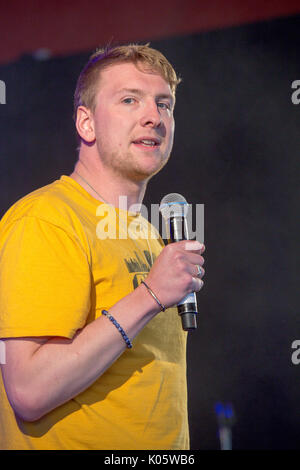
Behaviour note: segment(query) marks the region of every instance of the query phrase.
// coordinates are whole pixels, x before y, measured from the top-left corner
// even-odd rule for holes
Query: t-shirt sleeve
[[[78,329],[84,327],[90,309],[91,273],[87,255],[77,237],[67,232],[63,228],[33,216],[26,216],[14,222],[2,233],[0,243],[0,337],[45,336],[60,336],[72,338]]]

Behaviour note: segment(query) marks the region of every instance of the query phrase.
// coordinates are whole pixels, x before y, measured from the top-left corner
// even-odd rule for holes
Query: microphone
[[[188,211],[188,204],[186,200],[182,195],[176,193],[172,193],[167,195],[161,200],[160,211],[166,223],[166,230],[168,238],[168,243],[170,243],[189,239],[186,219],[186,215]],[[193,330],[197,328],[196,314],[198,313],[197,308],[197,301],[195,292],[192,292],[183,298],[177,305],[178,314],[181,316],[182,328],[186,331]]]

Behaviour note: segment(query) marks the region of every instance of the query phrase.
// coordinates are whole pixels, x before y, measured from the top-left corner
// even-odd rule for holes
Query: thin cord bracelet
[[[159,300],[152,290],[146,283],[145,281],[141,281],[142,285],[143,283],[147,289],[152,296],[156,301],[160,307],[163,312],[167,309],[166,308]]]
[[[104,310],[102,310],[102,314],[106,316],[115,326],[121,334],[127,346],[127,348],[132,348],[132,344],[130,340],[123,329],[120,325],[115,319],[108,311]]]

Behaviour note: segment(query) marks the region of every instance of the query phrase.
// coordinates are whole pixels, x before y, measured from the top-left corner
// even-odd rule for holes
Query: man
[[[138,213],[130,210],[133,204],[141,204],[148,180],[166,164],[173,145],[175,92],[178,80],[172,67],[163,55],[147,46],[129,45],[95,53],[80,75],[75,94],[75,114],[77,131],[80,138],[79,157],[73,173],[31,193],[16,203],[3,217],[0,228],[0,336],[5,343],[6,363],[2,365],[3,388],[1,392],[0,447],[7,449],[189,449],[185,354],[186,340],[175,305],[189,292],[198,291],[202,286],[203,245],[197,242],[181,242],[165,247],[161,239],[124,236],[132,224],[145,227],[145,222]],[[118,237],[105,237],[98,227],[113,206],[116,216],[115,220]],[[119,207],[120,195],[127,202],[127,207]]]

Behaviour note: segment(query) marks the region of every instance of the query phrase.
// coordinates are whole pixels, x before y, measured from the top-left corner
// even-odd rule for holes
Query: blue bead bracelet
[[[132,344],[130,340],[123,329],[120,325],[115,319],[108,311],[104,310],[102,310],[102,314],[106,316],[115,326],[118,330],[122,336],[127,346],[127,348],[132,348]]]

